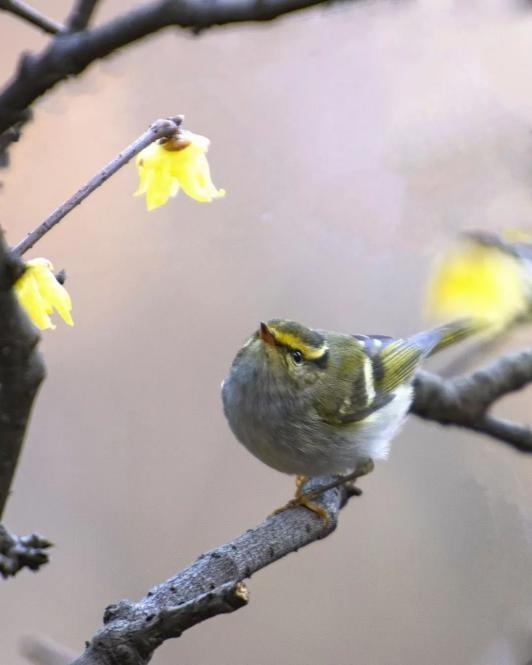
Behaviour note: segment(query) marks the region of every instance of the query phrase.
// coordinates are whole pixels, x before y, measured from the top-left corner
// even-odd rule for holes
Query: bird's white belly
[[[405,419],[411,403],[413,390],[411,385],[403,385],[396,390],[394,399],[367,418],[359,427],[353,439],[354,444],[361,455],[377,459],[384,459],[388,456],[392,439],[397,434]]]

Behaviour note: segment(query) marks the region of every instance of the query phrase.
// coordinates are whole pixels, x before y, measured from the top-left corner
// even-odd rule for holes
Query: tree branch
[[[488,411],[495,402],[505,395],[521,389],[532,382],[532,348],[501,357],[490,365],[465,376],[447,380],[425,371],[418,371],[415,381],[415,396],[411,411],[418,416],[447,425],[457,425],[487,434],[523,452],[532,452],[532,431],[530,427],[509,422],[490,415]]]
[[[13,14],[39,28],[49,34],[55,35],[64,31],[64,27],[60,23],[56,22],[20,0],[0,0],[0,9]]]
[[[498,418],[489,414],[486,414],[477,420],[470,428],[475,431],[486,434],[502,442],[504,442],[521,452],[532,453],[532,429],[528,426]]]
[[[27,54],[22,57],[17,73],[0,94],[0,135],[19,121],[22,113],[40,96],[70,76],[79,74],[94,61],[105,57],[114,51],[166,27],[174,25],[197,32],[212,26],[254,21],[270,21],[280,16],[302,9],[329,2],[330,0],[157,0],[145,4],[112,20],[105,24],[86,31],[60,35],[38,55]]]
[[[120,153],[64,203],[55,210],[35,229],[13,248],[13,254],[20,256],[36,244],[36,242],[40,239],[95,190],[102,185],[105,181],[146,147],[153,142],[162,138],[170,138],[175,136],[183,120],[182,116],[177,116],[171,119],[158,120],[153,123],[148,130]]]
[[[0,519],[5,506],[22,445],[31,409],[37,390],[45,375],[44,365],[36,347],[39,340],[39,334],[19,306],[12,289],[14,283],[22,273],[24,269],[22,262],[9,254],[2,235],[0,235],[0,469]]]
[[[75,0],[75,1],[70,14],[66,22],[66,27],[69,32],[77,32],[85,29],[88,25],[99,1],[100,0]]]
[[[48,555],[46,551],[51,545],[49,541],[35,534],[27,536],[20,537],[10,534],[4,526],[0,524],[0,575],[5,578],[13,576],[22,569],[25,568],[35,571],[48,562]]]
[[[144,665],[149,662],[155,649],[168,639],[178,637],[187,629],[215,615],[234,611],[248,603],[247,591],[242,582],[254,573],[284,556],[328,535],[336,528],[339,512],[353,493],[352,489],[344,485],[325,492],[318,501],[326,510],[329,517],[328,523],[306,508],[293,508],[271,516],[254,529],[250,529],[234,540],[200,556],[193,564],[151,590],[137,603],[122,601],[107,608],[104,614],[104,625],[89,642],[84,653],[72,665]],[[328,478],[314,478],[307,485],[305,490],[312,492],[332,481]]]

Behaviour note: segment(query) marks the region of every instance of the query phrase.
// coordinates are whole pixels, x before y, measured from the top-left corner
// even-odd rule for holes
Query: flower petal
[[[59,283],[51,271],[44,268],[38,268],[34,274],[39,284],[39,288],[42,298],[48,304],[51,314],[54,308],[68,325],[73,325],[73,321],[71,315],[72,304],[70,296],[64,286]]]
[[[134,195],[146,195],[146,202],[148,210],[152,210],[165,204],[170,197],[176,196],[180,188],[190,197],[201,202],[208,202],[225,195],[225,191],[215,187],[211,179],[210,170],[205,154],[208,149],[210,141],[206,137],[187,131],[181,131],[178,136],[181,141],[155,142],[146,147],[136,158],[139,175],[139,186]],[[183,142],[189,142],[184,148],[177,149]]]
[[[35,326],[42,330],[55,327],[52,322],[48,313],[46,305],[39,291],[38,284],[32,272],[27,270],[25,274],[20,277],[15,286],[15,292],[20,303]]]
[[[201,152],[190,157],[185,160],[176,161],[173,166],[173,172],[179,181],[185,193],[190,197],[201,202],[211,202],[213,199],[225,196],[225,191],[221,189],[219,191],[213,184],[210,173],[210,168],[205,154]],[[186,148],[183,153],[187,152],[190,148]]]
[[[179,183],[176,178],[168,173],[159,173],[156,178],[154,173],[150,180],[146,195],[146,199],[147,209],[150,211],[165,204],[168,200],[170,196],[177,194],[179,187]]]
[[[25,272],[17,281],[14,288],[19,302],[35,325],[42,330],[56,327],[49,316],[56,310],[64,321],[69,325],[73,325],[73,321],[70,313],[72,306],[70,297],[66,289],[58,282],[53,273],[53,266],[47,259],[39,258],[27,262]]]

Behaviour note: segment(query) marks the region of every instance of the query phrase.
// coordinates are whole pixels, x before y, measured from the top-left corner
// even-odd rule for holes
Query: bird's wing
[[[376,378],[376,388],[377,392],[392,393],[401,385],[411,380],[422,359],[429,353],[424,346],[417,344],[413,338],[396,340],[386,346],[373,362],[379,369],[379,374]],[[438,340],[430,347],[431,350]]]
[[[394,395],[380,390],[377,385],[377,380],[381,375],[382,366],[378,361],[380,352],[393,342],[394,338],[377,335],[352,335],[361,344],[358,350],[361,355],[356,365],[357,369],[344,376],[341,389],[327,391],[325,396],[321,395],[317,409],[321,419],[325,422],[336,425],[347,425],[363,420],[381,408],[394,399]]]
[[[346,390],[330,391],[326,400],[321,401],[319,407],[320,417],[326,422],[333,424],[348,424],[363,420],[386,405],[395,398],[395,391],[402,385],[407,384],[412,380],[421,361],[433,352],[471,334],[472,329],[463,323],[447,325],[417,334],[405,339],[397,339],[376,335],[353,335],[361,345],[364,355],[364,361],[357,364],[357,370],[348,377],[348,385]]]
[[[421,361],[428,356],[477,332],[479,328],[478,324],[471,321],[459,321],[430,330],[421,332],[405,339],[397,339],[386,345],[373,362],[381,365],[380,374],[376,381],[377,391],[392,392],[403,383],[411,381]]]

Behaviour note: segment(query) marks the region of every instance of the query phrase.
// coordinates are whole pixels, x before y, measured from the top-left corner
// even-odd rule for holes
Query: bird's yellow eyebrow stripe
[[[320,347],[315,347],[304,343],[298,336],[288,332],[279,331],[271,327],[269,327],[274,336],[277,344],[291,348],[300,350],[306,360],[316,360],[322,357],[328,350],[328,346],[325,341]]]

